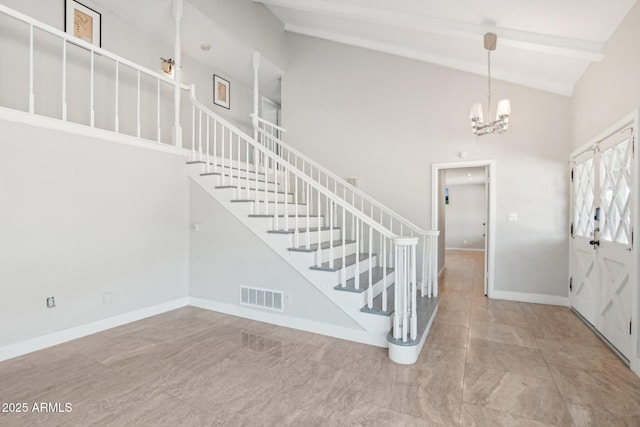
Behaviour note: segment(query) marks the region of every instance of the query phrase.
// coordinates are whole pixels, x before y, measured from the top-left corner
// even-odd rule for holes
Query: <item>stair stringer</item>
[[[386,338],[391,326],[391,317],[382,316],[361,312],[363,294],[339,291],[333,289],[338,283],[339,272],[328,272],[309,269],[314,263],[313,253],[303,253],[288,251],[293,245],[293,234],[284,234],[268,233],[272,218],[252,218],[248,216],[253,213],[252,203],[231,203],[235,196],[236,188],[227,188],[215,189],[214,177],[206,176],[201,176],[202,163],[188,166],[188,171],[190,178],[212,197],[256,236],[266,244],[279,256],[289,264],[356,323],[362,328],[363,336],[357,341],[382,347],[389,347]],[[378,292],[381,287],[377,287]]]

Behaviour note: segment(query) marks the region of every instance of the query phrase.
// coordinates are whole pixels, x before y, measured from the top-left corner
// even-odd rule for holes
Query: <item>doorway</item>
[[[445,174],[455,175],[455,182],[469,178],[468,173],[474,175],[479,173],[483,176],[476,176],[475,180],[482,183],[484,190],[484,209],[484,214],[475,219],[475,231],[485,235],[480,244],[477,240],[471,246],[469,240],[456,236],[457,239],[461,239],[462,247],[466,247],[464,241],[475,249],[484,250],[484,295],[491,297],[494,290],[495,246],[495,180],[491,178],[495,176],[495,160],[479,160],[448,163],[432,164],[431,225],[432,229],[444,230],[438,243],[438,268],[440,273],[444,265],[445,247],[447,231],[445,219],[447,204],[453,202],[447,198],[453,195],[453,191],[447,196],[445,189]]]

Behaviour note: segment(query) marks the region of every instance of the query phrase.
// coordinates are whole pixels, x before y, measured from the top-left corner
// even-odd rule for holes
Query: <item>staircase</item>
[[[244,133],[196,101],[192,86],[193,120],[194,131],[188,168],[190,178],[207,192],[366,331],[364,342],[390,348],[390,358],[399,363],[415,363],[437,309],[437,286],[435,272],[435,256],[437,233],[423,231],[282,142],[272,130],[276,128],[279,136],[284,130],[254,116],[256,139]],[[423,281],[417,281],[420,273]]]
[[[201,187],[336,305],[362,329],[358,341],[389,348],[390,359],[400,363],[414,363],[417,359],[437,310],[437,231],[421,229],[283,142],[279,137],[286,131],[253,115],[254,136],[247,135],[197,101],[194,86],[189,87],[96,46],[0,5],[0,13],[28,29],[28,73],[17,67],[12,79],[25,82],[27,89],[23,121],[86,135],[98,135],[111,140],[180,153],[191,138],[190,160],[187,167],[190,178]],[[38,67],[37,57],[52,54],[34,41],[41,32],[61,42],[62,94],[59,105],[39,96],[36,90],[50,82],[49,70]],[[67,48],[85,57],[91,68],[77,70],[67,57]],[[189,95],[193,114],[190,121],[179,116],[182,95]],[[96,90],[96,74],[112,81],[114,92]],[[67,85],[66,81],[88,76],[88,85]],[[119,74],[133,73],[137,76],[133,84]],[[172,109],[175,115],[170,120],[161,113]],[[113,112],[94,107],[113,104]],[[254,70],[257,89],[257,70],[254,57]]]

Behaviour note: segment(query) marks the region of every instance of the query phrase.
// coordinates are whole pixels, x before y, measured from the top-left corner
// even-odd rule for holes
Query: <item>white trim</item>
[[[489,201],[486,207],[488,211],[487,220],[489,231],[486,237],[488,243],[489,251],[487,255],[488,259],[488,297],[494,298],[493,294],[495,286],[495,259],[496,225],[496,160],[480,160],[442,163],[432,163],[431,186],[431,229],[437,229],[438,222],[438,208],[440,201],[438,198],[438,177],[440,169],[450,169],[474,167],[487,167],[489,170]]]
[[[29,113],[10,109],[4,107],[0,107],[0,120],[4,120],[38,127],[58,131],[72,133],[74,134],[137,147],[150,150],[163,152],[184,157],[189,155],[189,150],[166,144],[137,138],[129,135],[91,127],[79,124]]]
[[[482,23],[477,24],[417,14],[370,7],[354,6],[335,1],[301,0],[255,0],[266,5],[331,16],[403,29],[408,29],[433,34],[438,34],[468,40],[477,40],[490,29],[500,35],[502,45],[514,47],[525,50],[589,61],[601,61],[605,55],[606,44],[601,42],[521,31],[507,28],[489,26]]]
[[[490,298],[495,299],[514,301],[530,303],[543,304],[567,307],[569,306],[569,298],[567,297],[544,294],[540,294],[520,292],[492,290]]]
[[[467,248],[445,247],[445,250],[448,251],[463,251],[480,252],[484,252],[484,249],[480,248],[481,249],[473,248]]]
[[[187,306],[189,301],[187,296],[172,301],[122,314],[62,330],[38,337],[0,347],[0,361],[6,360],[49,347],[80,338],[116,327]]]
[[[203,299],[195,297],[189,297],[189,301],[191,306],[262,322],[284,327],[305,331],[361,343],[381,347],[389,347],[386,338],[388,331],[381,331],[378,335],[373,331],[366,331],[362,329],[356,329],[294,317],[283,314],[263,311],[259,309],[245,307],[222,302]]]
[[[336,32],[317,29],[301,25],[286,24],[284,29],[288,32],[314,37],[371,50],[434,64],[486,77],[486,65],[480,65],[466,61],[425,52],[395,44],[385,43],[347,35]],[[573,85],[542,79],[538,76],[521,74],[502,70],[494,70],[491,75],[496,79],[564,96],[573,96]]]

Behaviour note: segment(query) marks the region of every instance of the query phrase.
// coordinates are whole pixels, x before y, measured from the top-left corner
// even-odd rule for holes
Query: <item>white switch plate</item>
[[[518,219],[518,214],[516,213],[508,213],[508,221],[517,221]]]
[[[112,293],[110,292],[108,292],[103,294],[103,304],[110,304],[112,300]]]

